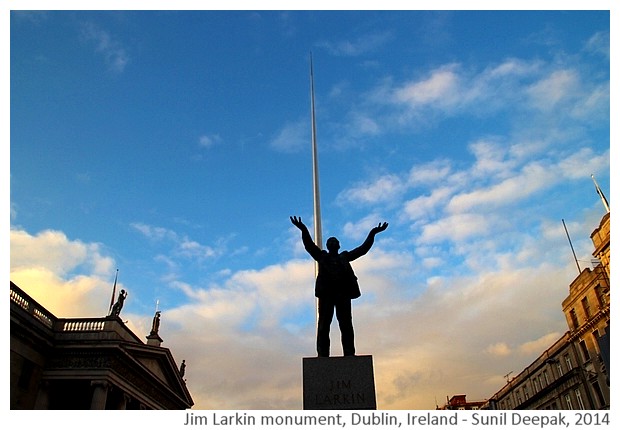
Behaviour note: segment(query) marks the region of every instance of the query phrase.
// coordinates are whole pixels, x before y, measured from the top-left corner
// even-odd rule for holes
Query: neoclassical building
[[[16,285],[10,281],[10,409],[168,409],[175,410],[192,408],[193,400],[183,378],[184,369],[178,367],[169,349],[161,347],[162,340],[158,335],[159,313],[153,319],[153,329],[144,342],[128,328],[117,315],[99,318],[57,318]]]
[[[593,258],[593,268],[584,268],[570,285],[568,297],[561,303],[568,325],[568,331],[544,352],[532,363],[490,398],[485,408],[492,409],[527,409],[550,410],[587,409],[591,410],[610,409],[610,383],[609,379],[610,361],[610,213],[608,211],[590,236],[594,246]]]

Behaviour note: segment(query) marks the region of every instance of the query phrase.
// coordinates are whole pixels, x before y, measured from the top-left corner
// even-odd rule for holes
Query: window
[[[529,393],[526,383],[523,388],[523,389],[525,400],[528,400],[529,398]]]
[[[577,404],[578,402],[579,409],[583,410],[586,409],[583,403],[583,402],[580,391],[577,387],[577,389],[575,389],[575,395],[577,399]]]
[[[601,285],[599,284],[595,289],[596,295],[600,306],[603,306],[607,304],[607,302],[605,292]]]
[[[584,359],[584,361],[589,361],[590,359],[590,354],[588,350],[587,346],[584,340],[582,339],[579,343],[580,348],[582,352]]]
[[[547,369],[543,370],[543,375],[545,383],[545,386],[549,385],[550,381],[549,380]]]
[[[573,408],[571,399],[569,394],[566,394],[564,398],[568,410],[572,410]]]
[[[559,377],[563,376],[563,370],[561,361],[558,360],[557,363],[557,367],[558,375]]]
[[[579,324],[577,316],[575,309],[571,309],[570,314],[570,318],[573,326],[573,330],[576,330],[579,326]]]
[[[539,391],[540,391],[540,387],[538,381],[539,380],[535,377],[534,376],[533,381],[534,391],[535,393]]]
[[[587,319],[589,319],[591,317],[590,308],[589,302],[587,296],[581,300],[582,305],[586,318]]]
[[[564,359],[565,357],[565,362],[567,366],[567,370],[569,371],[572,370],[573,366],[572,367],[572,362],[571,358],[569,354],[565,354]]]

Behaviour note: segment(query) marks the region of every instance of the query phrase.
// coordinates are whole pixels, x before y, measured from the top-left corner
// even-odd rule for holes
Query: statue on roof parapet
[[[150,335],[157,335],[159,330],[160,322],[161,311],[156,311],[155,315],[153,319]]]
[[[121,311],[124,304],[124,302],[127,296],[127,292],[123,289],[122,289],[119,294],[118,298],[116,302],[113,306],[110,313],[109,317],[119,317]]]

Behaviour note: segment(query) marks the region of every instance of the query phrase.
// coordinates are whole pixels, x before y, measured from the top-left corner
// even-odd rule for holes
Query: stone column
[[[49,389],[50,381],[42,381],[39,386],[39,387],[33,408],[37,410],[45,410],[49,409]]]
[[[122,393],[120,403],[118,409],[121,410],[125,410],[127,409],[127,405],[129,404],[131,400],[131,396],[130,395],[126,393]]]
[[[109,385],[107,381],[103,380],[93,380],[90,385],[94,387],[91,403],[91,410],[104,410],[106,406]]]

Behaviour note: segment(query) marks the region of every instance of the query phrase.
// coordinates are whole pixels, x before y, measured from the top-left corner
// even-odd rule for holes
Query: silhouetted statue
[[[125,300],[127,296],[127,292],[123,289],[119,292],[119,296],[116,303],[114,304],[110,313],[110,316],[117,317],[119,316],[123,306]]]
[[[301,230],[303,243],[306,250],[318,263],[318,273],[315,286],[315,295],[318,299],[317,353],[319,357],[328,357],[330,353],[330,326],[335,309],[341,333],[341,339],[344,356],[355,356],[354,335],[351,310],[351,300],[361,296],[359,285],[350,262],[366,254],[373,245],[375,235],[387,229],[388,223],[384,222],[371,229],[365,241],[358,247],[350,251],[343,251],[339,253],[340,244],[337,238],[331,236],[326,242],[327,251],[320,249],[313,241],[307,228],[303,223],[300,217],[290,217],[292,223]]]
[[[184,376],[186,367],[185,360],[183,360],[180,366],[179,373],[180,371],[180,376],[182,377]]]
[[[155,315],[153,319],[152,326],[151,330],[150,335],[157,335],[158,333],[159,328],[160,324],[160,319],[161,311],[156,311]]]

